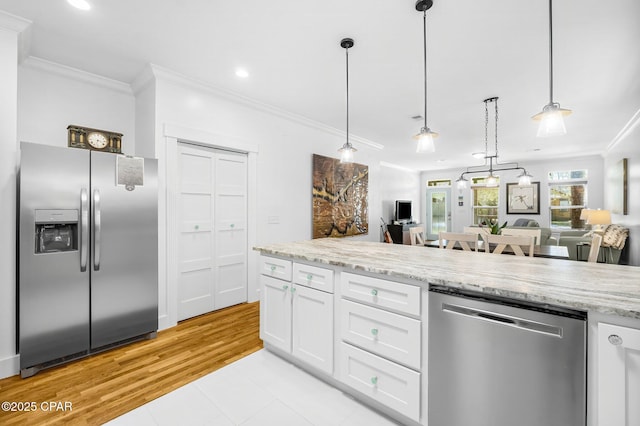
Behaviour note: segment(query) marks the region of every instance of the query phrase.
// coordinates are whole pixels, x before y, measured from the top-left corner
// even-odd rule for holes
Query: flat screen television
[[[395,211],[395,221],[403,223],[411,222],[412,214],[412,201],[408,200],[396,200]]]

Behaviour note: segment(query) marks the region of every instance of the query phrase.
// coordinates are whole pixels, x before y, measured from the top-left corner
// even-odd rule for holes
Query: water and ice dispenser
[[[35,254],[51,253],[69,251],[74,251],[78,249],[78,227],[79,217],[78,210],[73,209],[65,210],[44,209],[35,211]]]

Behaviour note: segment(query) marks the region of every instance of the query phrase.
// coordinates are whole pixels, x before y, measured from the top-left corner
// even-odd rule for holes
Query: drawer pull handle
[[[622,344],[623,343],[623,339],[620,336],[616,335],[610,335],[608,338],[609,342],[613,345],[618,346]]]
[[[283,287],[283,290],[287,291],[285,290],[287,290],[289,286],[287,285],[283,285],[282,289]]]
[[[371,291],[371,295],[373,296],[377,296],[378,294],[378,290],[376,289],[372,289]]]
[[[296,289],[295,287],[291,287],[291,293],[295,293]]]
[[[275,265],[271,265],[270,269],[273,273],[276,269],[276,266]]]
[[[373,376],[372,378],[371,376],[371,382],[373,385],[377,385],[378,380],[377,376]]]
[[[195,225],[194,228],[196,230],[200,229],[199,228],[199,225]]]
[[[235,226],[236,225],[232,223],[231,225],[230,223],[230,228],[234,228]]]
[[[378,330],[377,328],[373,328],[372,330],[371,328],[371,333],[373,336],[377,336],[378,334]]]
[[[311,274],[307,274],[306,278],[307,278],[308,281],[311,281],[313,279],[313,275]]]

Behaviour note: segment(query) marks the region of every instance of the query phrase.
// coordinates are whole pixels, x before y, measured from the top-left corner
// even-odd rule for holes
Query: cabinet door
[[[291,283],[262,275],[261,278],[261,307],[260,336],[263,341],[287,352],[291,352],[291,331],[292,317],[291,294]]]
[[[640,424],[640,373],[640,330],[600,323],[598,327],[598,426],[627,426]]]
[[[333,374],[333,295],[328,293],[302,286],[295,286],[293,296],[293,355],[328,374]]]

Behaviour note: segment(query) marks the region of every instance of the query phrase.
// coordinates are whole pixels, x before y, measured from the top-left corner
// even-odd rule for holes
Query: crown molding
[[[0,28],[9,31],[17,33],[18,37],[18,62],[22,63],[27,56],[31,45],[32,21],[23,18],[18,16],[7,13],[3,11],[0,11]]]
[[[153,66],[152,64],[147,64],[139,74],[135,78],[131,84],[131,87],[134,94],[137,95],[149,85],[155,81],[155,76]]]
[[[640,109],[638,109],[628,122],[623,127],[608,145],[606,151],[609,152],[614,149],[617,145],[626,139],[634,130],[640,123]]]
[[[0,10],[0,28],[15,32],[20,33],[24,31],[32,25],[32,21],[8,13]]]
[[[156,78],[174,82],[178,84],[185,85],[194,89],[210,93],[210,94],[268,113],[328,133],[339,136],[345,136],[344,131],[335,128],[297,114],[258,101],[235,92],[217,87],[199,80],[188,77],[184,75],[151,63],[149,67]],[[355,142],[379,150],[383,149],[384,145],[369,140],[355,135],[350,134],[349,138],[352,143]]]
[[[132,88],[129,84],[115,80],[85,71],[79,69],[31,56],[29,56],[23,61],[22,66],[29,68],[46,72],[98,86],[124,94],[133,96]]]

